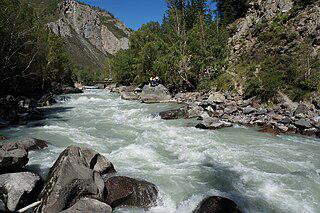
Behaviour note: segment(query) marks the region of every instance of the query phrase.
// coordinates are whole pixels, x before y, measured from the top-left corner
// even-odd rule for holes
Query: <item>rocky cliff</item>
[[[48,24],[48,25],[56,35],[64,37],[71,55],[73,61],[76,65],[93,69],[102,69],[107,56],[114,54],[121,49],[127,49],[129,46],[129,37],[132,31],[111,14],[103,10],[79,2],[74,0],[64,0],[59,3],[56,11],[58,19]]]
[[[232,77],[236,88],[243,93],[245,92],[250,76],[259,77],[255,79],[261,80],[258,75],[262,72],[262,62],[267,58],[273,56],[277,58],[281,57],[285,55],[296,61],[302,60],[297,66],[306,66],[300,68],[302,73],[306,69],[306,76],[312,75],[312,72],[320,72],[318,64],[311,65],[311,61],[316,61],[319,59],[320,39],[320,0],[255,0],[250,3],[246,16],[238,20],[230,26],[231,36],[229,40],[229,44],[230,50],[228,72]],[[249,71],[248,64],[255,63],[255,66],[251,66],[251,71]],[[274,68],[279,70],[279,67]]]

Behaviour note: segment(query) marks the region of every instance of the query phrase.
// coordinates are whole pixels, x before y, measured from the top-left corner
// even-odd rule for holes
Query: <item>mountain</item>
[[[228,61],[228,73],[232,76],[233,82],[238,91],[243,91],[249,87],[253,92],[262,87],[266,90],[275,90],[280,88],[293,97],[298,94],[316,90],[319,86],[320,36],[320,0],[257,0],[250,2],[248,11],[244,17],[237,20],[229,26],[231,34],[228,44],[230,51]]]
[[[73,0],[28,0],[31,5],[38,10],[38,13],[45,17],[48,26],[55,34],[63,37],[65,41],[67,49],[69,50],[72,62],[77,66],[90,69],[99,70],[103,69],[106,57],[114,54],[121,49],[128,49],[129,45],[129,37],[132,31],[110,13],[104,10]]]

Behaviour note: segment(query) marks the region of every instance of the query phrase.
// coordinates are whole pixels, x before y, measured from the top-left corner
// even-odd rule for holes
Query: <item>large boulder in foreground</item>
[[[195,213],[241,213],[241,212],[238,208],[236,203],[231,200],[227,198],[217,196],[213,196],[207,198],[202,201],[194,212]]]
[[[110,213],[112,212],[112,208],[108,205],[95,199],[87,198],[81,198],[80,200],[76,202],[73,206],[65,210],[60,212],[61,213],[91,213],[89,212],[96,213]]]
[[[114,208],[118,206],[128,206],[143,207],[147,208],[150,207],[155,206],[158,193],[157,187],[153,184],[149,182],[142,180],[138,180],[127,177],[118,176],[116,177],[112,177],[106,181],[105,185],[107,192],[106,202]]]
[[[38,194],[41,190],[43,185],[43,181],[39,176],[33,173],[29,172],[23,172],[19,173],[14,173],[4,174],[0,175],[0,197],[2,200],[6,210],[13,212],[17,211],[18,209],[23,207],[32,203],[36,200]]]
[[[214,130],[228,127],[232,127],[232,124],[228,122],[222,121],[217,118],[207,117],[205,117],[202,121],[202,122],[196,125],[196,128],[203,129],[207,129]]]
[[[140,94],[140,100],[146,103],[150,103],[165,102],[169,101],[172,97],[170,93],[167,88],[160,84],[160,85],[153,87],[149,85],[145,85],[143,88],[141,93]]]
[[[0,150],[0,174],[3,173],[13,172],[20,171],[28,162],[29,161],[28,156],[28,152],[24,149],[17,147],[1,147]]]
[[[57,160],[49,172],[46,185],[40,196],[42,201],[40,205],[37,209],[37,212],[53,213],[62,211],[67,209],[73,205],[82,197],[90,197],[95,199],[102,200],[104,196],[104,181],[100,175],[109,172],[114,171],[113,165],[104,157],[91,149],[81,148],[75,146],[71,146],[62,152]]]
[[[26,138],[28,139],[18,140],[20,141],[11,142],[0,144],[0,148],[2,148],[6,150],[19,148],[27,150],[27,151],[38,150],[44,149],[48,147],[48,143],[46,141],[38,139],[32,138]]]

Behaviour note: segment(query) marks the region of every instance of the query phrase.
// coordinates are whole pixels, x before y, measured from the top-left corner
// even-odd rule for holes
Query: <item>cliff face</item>
[[[127,49],[129,46],[129,37],[132,31],[121,22],[109,13],[98,8],[94,8],[88,5],[83,4],[73,0],[65,0],[59,4],[57,11],[59,19],[48,24],[48,25],[56,35],[59,35],[65,38],[66,42],[72,58],[76,65],[84,67],[96,68],[100,69],[102,68],[106,57],[110,54],[114,54],[121,49]]]
[[[261,61],[261,57],[273,54],[289,54],[296,50],[299,45],[305,44],[309,47],[307,51],[310,59],[319,57],[320,41],[320,1],[316,0],[303,1],[297,0],[255,0],[250,3],[249,9],[245,17],[238,20],[229,27],[232,34],[229,40],[229,46],[230,50],[228,72],[235,79],[234,84],[237,89],[243,93],[245,89],[248,73],[241,72],[239,66],[246,58],[252,60]],[[260,69],[258,66],[253,75],[259,75]]]

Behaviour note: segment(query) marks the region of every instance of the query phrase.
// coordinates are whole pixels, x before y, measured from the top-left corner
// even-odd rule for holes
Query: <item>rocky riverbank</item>
[[[82,90],[72,87],[64,85],[58,84],[54,84],[51,91],[45,94],[39,95],[31,95],[31,97],[17,96],[8,95],[4,97],[0,97],[0,128],[5,127],[9,125],[24,125],[33,120],[39,120],[43,118],[43,114],[41,109],[39,107],[49,106],[56,103],[55,96],[63,94],[82,93]]]
[[[49,147],[53,145],[41,140],[31,138],[19,141],[0,144],[0,212],[62,212],[64,213],[111,212],[118,207],[132,207],[146,209],[156,206],[158,202],[158,196],[159,190],[156,185],[147,181],[117,175],[114,165],[104,156],[91,149],[72,146],[67,147],[60,155],[50,170],[45,181],[36,173],[25,168],[28,163],[28,152],[51,148]],[[240,212],[236,204],[231,200],[227,198],[213,196],[207,198],[200,203],[194,212],[200,213],[205,212]]]
[[[228,92],[213,92],[202,93],[198,92],[190,93],[181,93],[171,96],[167,89],[162,85],[155,87],[146,86],[137,88],[133,87],[117,87],[114,85],[109,85],[108,90],[120,93],[121,97],[126,100],[139,100],[146,103],[170,102],[182,103],[186,105],[181,108],[160,113],[161,118],[166,119],[182,119],[197,118],[199,121],[197,128],[213,130],[223,128],[230,127],[234,125],[241,125],[260,128],[260,131],[276,134],[298,134],[310,136],[320,137],[320,105],[319,98],[315,97],[306,102],[292,102],[286,95],[279,93],[275,103],[263,103],[256,98],[245,99],[239,94]]]

